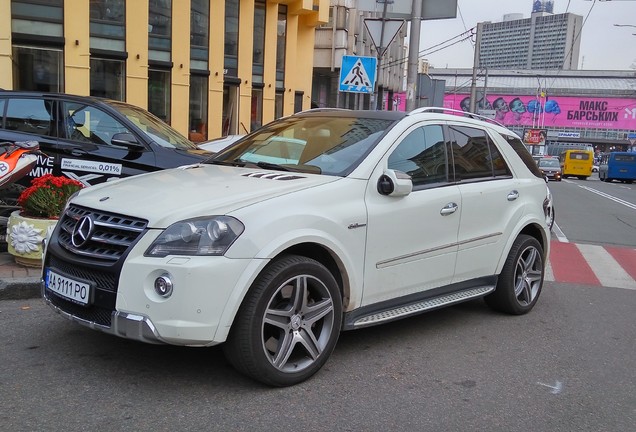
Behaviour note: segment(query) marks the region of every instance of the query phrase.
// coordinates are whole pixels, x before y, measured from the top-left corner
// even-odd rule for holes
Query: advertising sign
[[[636,99],[614,98],[556,97],[546,97],[492,94],[488,94],[485,101],[481,98],[476,104],[479,108],[496,110],[495,119],[506,126],[551,127],[586,128],[602,128],[632,130],[636,130]],[[444,107],[468,111],[470,104],[470,97],[465,94],[446,94],[444,98]]]
[[[537,129],[527,128],[529,129],[524,129],[523,142],[528,145],[545,145],[546,135],[546,129]]]

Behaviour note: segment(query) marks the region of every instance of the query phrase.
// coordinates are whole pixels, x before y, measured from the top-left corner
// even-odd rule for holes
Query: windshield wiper
[[[213,155],[213,157],[203,161],[202,163],[207,164],[211,164],[227,166],[242,167],[246,165],[244,162],[234,161],[216,160]]]
[[[271,169],[283,171],[296,171],[287,167],[277,164],[266,162],[260,161],[255,164],[259,167],[266,169]]]

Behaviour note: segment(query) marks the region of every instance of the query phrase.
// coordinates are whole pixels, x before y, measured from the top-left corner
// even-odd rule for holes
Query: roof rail
[[[416,114],[426,112],[432,112],[447,113],[459,115],[492,123],[502,127],[506,127],[501,123],[488,117],[474,113],[461,110],[454,109],[442,107],[424,107],[420,108],[417,108],[409,112],[408,115]]]

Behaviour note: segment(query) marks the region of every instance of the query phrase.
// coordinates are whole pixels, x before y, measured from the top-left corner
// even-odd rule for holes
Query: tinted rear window
[[[529,152],[523,143],[519,138],[508,135],[502,135],[513,149],[519,156],[526,166],[535,176],[539,178],[543,178],[543,175]]]

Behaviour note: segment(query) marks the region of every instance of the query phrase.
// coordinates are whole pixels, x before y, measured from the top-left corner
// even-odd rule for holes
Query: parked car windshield
[[[558,159],[541,159],[539,162],[539,167],[545,167],[556,168],[560,167],[560,163]]]
[[[169,148],[175,148],[187,150],[190,149],[197,149],[196,145],[183,136],[178,132],[160,119],[145,111],[136,107],[126,104],[112,103],[113,107],[126,117],[137,126],[157,144]]]
[[[255,164],[267,169],[277,169],[320,173],[328,175],[345,176],[354,169],[375,145],[384,132],[394,121],[390,119],[326,116],[317,116],[311,115],[285,118],[269,124],[248,136],[240,143],[219,153],[210,160],[211,163],[231,163],[241,165]]]

